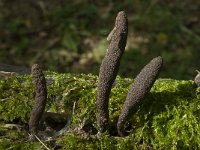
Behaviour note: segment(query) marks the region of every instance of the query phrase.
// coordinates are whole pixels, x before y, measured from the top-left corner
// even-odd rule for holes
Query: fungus
[[[194,80],[194,81],[198,88],[200,85],[200,72],[197,70],[196,70],[198,74],[196,76]]]
[[[47,98],[47,94],[46,81],[43,73],[39,65],[38,64],[34,64],[32,67],[32,74],[34,82],[35,90],[35,103],[31,112],[30,118],[29,121],[29,131],[30,131],[32,135],[37,135],[38,126],[44,112]]]
[[[109,129],[109,115],[108,104],[110,92],[120,66],[120,60],[125,48],[127,39],[128,29],[128,23],[126,15],[124,11],[120,11],[117,16],[116,18],[115,25],[108,37],[108,39],[110,43],[105,56],[100,67],[99,77],[97,93],[97,121],[100,132],[104,132]]]
[[[163,62],[162,57],[159,56],[151,60],[141,71],[137,76],[135,79],[134,83],[132,84],[130,89],[127,95],[126,100],[121,111],[121,113],[118,120],[117,125],[118,134],[121,136],[125,136],[126,135],[124,127],[124,125],[127,120],[129,116],[132,111],[135,112],[137,107],[144,98],[145,95],[149,92],[155,81],[162,67]]]

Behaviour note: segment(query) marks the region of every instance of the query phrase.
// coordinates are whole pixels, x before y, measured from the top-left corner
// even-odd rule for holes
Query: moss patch
[[[54,147],[59,144],[64,149],[111,149],[115,148],[120,149],[144,149],[147,147],[152,147],[155,149],[196,149],[200,148],[200,134],[199,119],[200,107],[199,88],[195,88],[193,81],[189,81],[168,79],[158,79],[138,110],[135,115],[130,118],[125,127],[131,132],[129,136],[121,138],[114,136],[105,135],[99,136],[96,132],[97,127],[96,120],[96,90],[98,77],[90,74],[59,74],[52,72],[46,72],[45,75],[47,81],[48,97],[46,111],[50,111],[58,113],[66,112],[71,118],[71,122],[62,131],[62,135],[54,137],[54,144],[46,142],[47,146]],[[31,76],[17,76],[4,80],[0,80],[0,149],[17,149],[29,146],[33,149],[42,148],[41,143],[28,141],[28,136],[27,123],[29,119],[30,112],[34,102],[34,90]],[[111,124],[113,135],[116,133],[116,125],[119,114],[126,97],[130,85],[133,81],[132,79],[122,78],[118,76],[112,89],[110,97],[109,107]],[[8,123],[22,126],[22,129],[5,127]]]

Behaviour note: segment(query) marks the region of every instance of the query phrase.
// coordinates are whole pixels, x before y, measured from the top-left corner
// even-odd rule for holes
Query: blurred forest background
[[[106,39],[108,34],[112,29],[114,25],[116,14],[121,10],[125,10],[129,20],[129,32],[126,50],[122,58],[119,74],[124,77],[135,77],[143,66],[154,57],[161,55],[164,60],[164,67],[160,77],[180,79],[193,79],[196,74],[195,70],[200,68],[200,0],[144,0],[117,0],[115,1],[101,0],[25,0],[0,0],[0,63],[29,67],[34,63],[38,63],[42,65],[44,69],[61,72],[88,73],[98,74],[100,64],[109,43]]]

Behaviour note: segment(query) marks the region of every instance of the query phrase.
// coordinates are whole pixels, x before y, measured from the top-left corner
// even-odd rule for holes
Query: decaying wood
[[[28,68],[16,66],[4,64],[2,63],[0,63],[0,79],[2,79],[15,75],[24,75],[32,73],[30,72],[32,71]]]

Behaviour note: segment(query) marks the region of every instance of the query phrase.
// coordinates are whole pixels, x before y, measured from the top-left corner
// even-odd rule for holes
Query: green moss
[[[86,137],[80,134],[75,133],[74,129],[79,128],[83,128],[84,126],[91,125],[96,128],[96,90],[98,79],[98,77],[90,74],[89,75],[81,74],[59,74],[52,72],[45,72],[48,89],[48,100],[46,110],[51,110],[59,113],[65,111],[73,116],[69,131],[65,133],[57,139],[57,142],[63,145],[63,149],[127,149],[144,149],[147,147],[152,147],[155,149],[163,148],[164,149],[196,149],[200,148],[200,130],[199,123],[200,119],[199,115],[200,111],[200,107],[199,88],[195,88],[193,81],[189,81],[168,79],[158,79],[155,83],[151,91],[146,97],[136,113],[129,120],[126,125],[127,129],[131,129],[129,136],[122,138],[106,135],[99,137],[95,135],[88,136]],[[34,102],[34,90],[31,76],[17,76],[8,79],[0,81],[0,116],[2,124],[11,123],[21,122],[22,125],[26,125],[28,121],[30,112]],[[114,135],[116,128],[116,123],[121,109],[126,97],[130,84],[134,81],[131,79],[125,79],[118,76],[115,83],[110,96],[109,108],[110,112],[111,125]],[[19,142],[20,137],[27,139],[28,132],[26,131],[22,134],[18,134],[22,131],[13,131],[5,129],[2,125],[0,128],[0,140],[6,134],[8,140],[1,140],[0,144],[4,149],[14,146],[10,143],[14,142],[19,146],[11,149],[19,149],[20,146],[26,147],[31,145],[33,150],[34,149],[42,144],[38,142],[32,143]]]
[[[27,143],[22,141],[18,141],[17,143],[6,139],[2,139],[2,141],[0,138],[0,149],[3,150],[9,149],[10,150],[28,150],[26,149],[33,150],[39,149],[41,150],[45,150],[45,149],[41,143],[37,142],[29,142]]]
[[[128,149],[132,149],[136,148],[135,143],[130,139],[133,139],[129,137],[121,138],[113,137],[105,134],[98,138],[94,136],[86,137],[85,138],[80,136],[81,135],[67,134],[69,135],[65,135],[63,139],[61,140],[60,144],[65,145],[61,148],[64,149],[72,149],[77,148],[81,150],[86,150],[84,149],[91,150],[97,149],[106,150],[110,150],[117,149],[121,150]]]
[[[0,84],[1,89],[0,100],[1,98],[0,105],[0,118],[2,118],[6,121],[10,121],[12,122],[14,120],[19,119],[23,122],[27,122],[28,118],[28,115],[31,109],[31,107],[33,103],[33,87],[32,82],[30,77],[12,77],[14,78],[10,78],[7,80],[1,81],[1,86]]]

